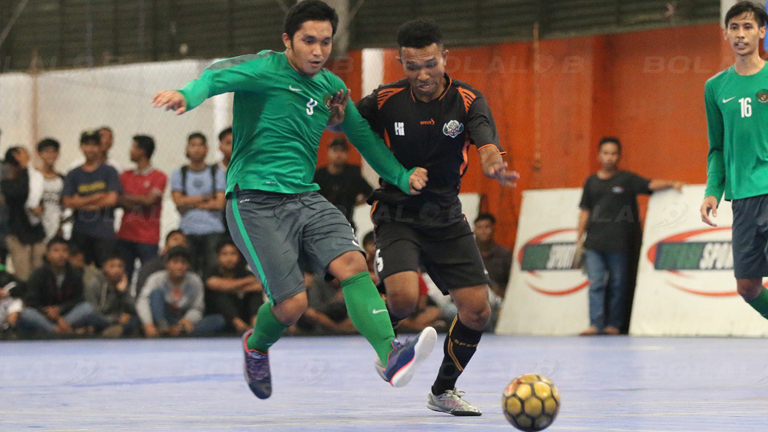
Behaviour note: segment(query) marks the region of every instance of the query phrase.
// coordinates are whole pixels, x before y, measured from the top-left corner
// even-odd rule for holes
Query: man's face
[[[219,253],[219,264],[223,269],[228,270],[232,270],[236,267],[239,262],[240,257],[238,249],[232,245],[225,245]]]
[[[283,35],[283,41],[286,48],[286,55],[291,63],[299,72],[308,76],[313,76],[322,70],[331,53],[333,32],[332,26],[329,21],[306,21],[294,35],[292,41],[285,32]]]
[[[171,259],[166,263],[166,269],[170,278],[175,279],[180,279],[184,277],[189,268],[189,263],[186,259],[179,257]]]
[[[100,142],[100,146],[103,153],[108,153],[111,148],[113,144],[113,134],[111,130],[105,128],[99,130]]]
[[[164,248],[166,252],[176,246],[187,246],[187,242],[186,237],[183,233],[177,232],[172,235],[167,239]]]
[[[55,267],[62,267],[66,265],[69,256],[68,245],[60,243],[55,243],[48,248],[46,252],[46,258],[51,265]]]
[[[494,224],[489,220],[485,219],[476,222],[474,226],[474,231],[476,238],[477,242],[488,242],[493,241],[495,229]]]
[[[336,166],[342,166],[346,164],[348,159],[349,153],[345,150],[338,147],[331,147],[328,154],[329,156],[329,164]]]
[[[725,37],[732,49],[735,55],[744,57],[754,54],[759,48],[760,40],[764,38],[766,33],[766,27],[761,27],[756,20],[754,14],[750,12],[733,18],[729,21],[728,26],[725,30]]]
[[[620,159],[620,154],[618,145],[614,143],[610,142],[606,142],[601,146],[599,150],[598,159],[601,164],[603,169],[609,171],[616,169],[617,166]]]
[[[224,159],[228,160],[231,158],[232,152],[233,135],[231,134],[226,134],[220,142],[220,150],[224,156]]]
[[[53,166],[57,160],[59,156],[59,151],[52,147],[47,147],[38,152],[38,155],[43,162],[47,166]]]
[[[144,151],[140,149],[136,141],[133,141],[130,150],[130,160],[135,163],[141,161],[144,156]]]
[[[80,146],[82,152],[88,162],[92,162],[99,159],[101,156],[101,148],[99,144],[95,142],[89,141],[84,142],[86,143],[81,143]]]
[[[205,160],[207,153],[208,149],[206,145],[201,138],[192,138],[188,143],[186,151],[189,157],[190,161],[195,162],[201,162]]]
[[[433,44],[423,48],[414,48],[404,47],[400,49],[400,54],[398,59],[402,65],[405,76],[410,83],[415,93],[419,96],[432,99],[436,98],[442,90],[440,85],[445,73],[446,56],[448,51],[443,49],[437,44]]]
[[[124,276],[125,266],[123,261],[116,258],[114,258],[109,260],[103,265],[102,270],[108,281],[115,283],[119,282]]]

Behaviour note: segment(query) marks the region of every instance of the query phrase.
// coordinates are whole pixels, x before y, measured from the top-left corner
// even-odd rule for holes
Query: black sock
[[[439,395],[448,390],[454,389],[457,381],[462,372],[467,365],[474,354],[483,332],[474,330],[466,326],[459,320],[457,316],[454,320],[448,333],[446,336],[444,346],[444,357],[436,380],[432,387],[432,394]]]

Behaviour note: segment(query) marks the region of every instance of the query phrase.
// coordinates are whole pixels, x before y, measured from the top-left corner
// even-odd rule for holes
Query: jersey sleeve
[[[712,82],[710,81],[705,86],[705,101],[708,130],[709,148],[707,163],[707,181],[706,185],[705,196],[715,196],[719,203],[722,197],[725,187],[725,166],[723,150],[724,136],[724,126],[722,113],[718,106]]]
[[[383,138],[384,134],[384,128],[379,118],[378,103],[378,89],[356,103],[356,107],[361,115],[369,124],[371,129]]]
[[[350,100],[346,109],[345,118],[341,125],[341,128],[368,163],[384,180],[396,186],[404,192],[410,194],[409,178],[414,169],[408,171],[400,164],[380,137],[375,134],[352,102]]]
[[[183,191],[182,178],[180,169],[177,169],[172,172],[171,177],[171,190],[174,191]]]
[[[478,93],[476,98],[469,107],[467,124],[470,137],[470,142],[475,145],[478,149],[490,145],[495,146],[501,154],[506,154],[500,145],[500,140],[494,119],[486,100],[482,95]]]
[[[651,180],[634,173],[630,173],[629,182],[634,193],[639,194],[645,194],[647,195],[652,193],[649,187]]]
[[[188,112],[203,103],[206,99],[219,94],[237,91],[258,92],[262,87],[259,74],[265,66],[266,62],[263,55],[246,55],[219,61],[206,68],[200,78],[188,82],[182,89],[178,90],[185,98]]]

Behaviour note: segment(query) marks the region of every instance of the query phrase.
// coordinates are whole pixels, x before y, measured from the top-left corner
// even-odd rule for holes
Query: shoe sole
[[[483,412],[461,411],[449,411],[442,408],[438,406],[428,403],[427,406],[429,409],[438,412],[448,414],[456,416],[481,416]]]
[[[428,327],[421,332],[418,341],[414,347],[414,358],[397,372],[396,372],[389,383],[394,387],[402,387],[408,384],[419,364],[429,357],[433,350],[437,339],[437,334],[434,328]]]

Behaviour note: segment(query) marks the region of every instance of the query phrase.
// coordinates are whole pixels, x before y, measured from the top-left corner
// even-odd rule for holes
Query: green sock
[[[269,348],[279,339],[288,327],[277,320],[272,309],[270,302],[266,302],[258,309],[256,323],[253,332],[246,342],[249,349],[254,349],[266,354]]]
[[[748,304],[758,312],[765,318],[768,319],[768,289],[762,288],[761,292],[758,297],[748,302]]]
[[[383,365],[386,365],[388,355],[392,348],[391,342],[396,338],[385,303],[379,294],[368,272],[362,272],[341,282],[347,310],[353,324],[357,329],[368,341],[372,345]]]

